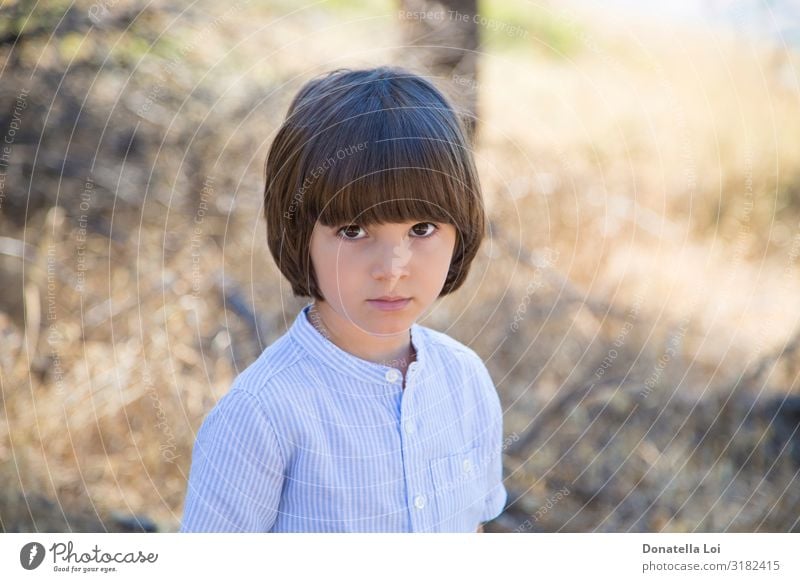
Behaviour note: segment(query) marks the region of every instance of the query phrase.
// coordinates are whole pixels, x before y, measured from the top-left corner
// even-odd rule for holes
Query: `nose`
[[[395,280],[409,275],[409,265],[413,253],[407,236],[399,240],[395,240],[382,244],[376,254],[375,260],[372,269],[372,274],[375,279],[382,280]]]

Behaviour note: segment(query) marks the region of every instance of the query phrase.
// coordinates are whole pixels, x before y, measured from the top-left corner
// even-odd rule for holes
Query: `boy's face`
[[[454,225],[435,222],[408,222],[402,223],[374,224],[366,228],[356,224],[329,227],[317,223],[313,232],[310,245],[311,259],[322,295],[331,308],[343,318],[363,331],[372,334],[391,334],[406,331],[435,300],[443,288],[456,243],[456,231]],[[384,296],[405,298],[409,301],[392,304],[385,304],[374,301]]]

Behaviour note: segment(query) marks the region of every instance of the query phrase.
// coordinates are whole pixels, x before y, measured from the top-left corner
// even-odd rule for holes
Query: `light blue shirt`
[[[363,360],[339,348],[316,330],[306,317],[310,304],[301,310],[291,327],[236,378],[231,389],[209,413],[198,432],[194,447],[181,532],[474,532],[480,524],[501,514],[508,496],[502,481],[502,409],[493,381],[479,356],[471,349],[440,332],[415,324],[410,329],[417,360],[408,367],[405,390],[400,369]]]

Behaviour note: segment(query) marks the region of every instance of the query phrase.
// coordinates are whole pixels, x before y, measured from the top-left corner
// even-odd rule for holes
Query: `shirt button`
[[[415,423],[412,421],[408,421],[405,423],[405,427],[406,433],[411,434],[415,433],[416,429]]]
[[[466,472],[470,472],[472,468],[472,465],[470,460],[468,459],[464,459],[463,464],[463,471]]]
[[[417,495],[414,499],[414,504],[418,509],[422,509],[425,505],[426,500],[424,495],[419,494],[421,495]]]
[[[393,368],[386,372],[385,377],[388,382],[393,383],[397,382],[400,379],[401,375],[399,371]]]

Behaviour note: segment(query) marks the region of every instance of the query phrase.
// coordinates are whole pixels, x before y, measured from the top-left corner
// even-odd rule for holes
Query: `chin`
[[[381,313],[378,318],[370,318],[363,327],[374,334],[386,335],[402,333],[408,331],[413,322],[412,318],[407,314],[389,313]]]

